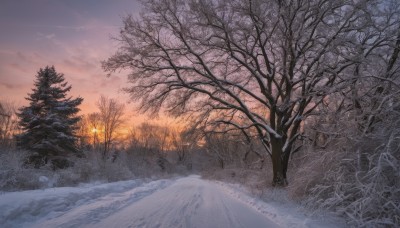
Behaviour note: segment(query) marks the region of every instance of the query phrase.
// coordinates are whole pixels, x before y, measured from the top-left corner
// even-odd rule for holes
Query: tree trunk
[[[273,174],[273,178],[272,185],[278,187],[282,187],[287,185],[286,175],[287,167],[284,162],[282,146],[283,146],[283,140],[278,138],[272,137],[270,142],[271,144],[272,156]]]
[[[222,158],[218,158],[219,164],[220,162],[220,166],[223,170],[224,168],[224,160]]]

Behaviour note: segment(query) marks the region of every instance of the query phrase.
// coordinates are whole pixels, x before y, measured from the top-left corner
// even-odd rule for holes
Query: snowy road
[[[74,188],[59,188],[21,192],[7,193],[0,195],[0,227],[145,227],[225,227],[229,228],[238,227],[310,227],[295,221],[288,223],[281,223],[281,218],[275,214],[264,211],[252,204],[235,196],[235,190],[230,189],[226,186],[213,182],[200,179],[197,175],[173,180],[162,180],[145,183],[138,181],[129,181]]]

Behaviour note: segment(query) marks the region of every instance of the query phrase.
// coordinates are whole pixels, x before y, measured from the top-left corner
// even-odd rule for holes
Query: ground
[[[248,227],[339,227],[345,224],[330,217],[325,219],[307,216],[291,204],[280,205],[275,202],[268,203],[247,195],[240,190],[230,185],[220,182],[204,180],[197,176],[185,177],[147,182],[140,180],[135,180],[104,184],[94,184],[77,187],[52,188],[41,190],[5,193],[0,195],[0,227],[175,227],[219,227],[223,228]]]

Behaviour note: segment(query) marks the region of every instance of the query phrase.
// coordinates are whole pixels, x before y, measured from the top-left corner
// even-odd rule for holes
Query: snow
[[[204,180],[197,176],[190,176],[177,179],[159,180],[146,183],[140,180],[135,180],[103,184],[95,184],[77,187],[68,187],[7,193],[0,194],[0,227],[230,227],[340,227],[340,224],[320,220],[310,219],[293,208],[283,207],[277,204],[270,204],[256,199],[245,194],[241,190],[224,183]]]
[[[45,176],[40,176],[39,178],[39,182],[44,183],[50,182],[49,181],[49,179]]]

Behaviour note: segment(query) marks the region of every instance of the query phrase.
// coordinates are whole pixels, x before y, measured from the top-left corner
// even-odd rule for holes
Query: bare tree
[[[85,115],[83,115],[80,120],[78,124],[78,133],[80,140],[81,147],[86,147],[84,146],[92,145],[93,150],[94,149],[98,149],[99,143],[103,141],[103,136],[102,132],[104,129],[104,125],[101,118],[100,114],[96,112]]]
[[[180,163],[184,164],[188,158],[190,154],[191,150],[197,146],[197,138],[196,140],[197,135],[196,135],[192,132],[191,132],[189,128],[185,129],[184,129],[175,128],[170,130],[171,144],[176,152],[178,156],[178,163]]]
[[[77,124],[77,131],[76,129],[77,136],[79,139],[79,140],[78,144],[81,150],[88,146],[90,143],[90,134],[88,130],[89,127],[88,126],[87,116],[83,115]]]
[[[3,146],[8,146],[6,147],[12,146],[14,134],[18,133],[18,119],[16,115],[16,111],[17,109],[15,105],[11,102],[9,101],[4,101],[0,102],[0,145]]]
[[[164,171],[168,162],[166,159],[167,151],[171,150],[173,143],[173,137],[169,128],[167,127],[149,123],[143,123],[138,126],[132,128],[129,136],[131,156],[135,156],[139,159],[145,163],[149,164],[153,163],[150,161],[155,161],[160,168]]]
[[[155,152],[156,154],[163,153],[171,147],[171,138],[170,140],[171,134],[170,129],[167,127],[149,123],[143,123],[136,128],[132,131],[136,133],[132,136],[138,138],[132,141],[136,141],[139,147],[143,148],[147,150]]]
[[[91,116],[95,119],[98,118],[101,120],[103,137],[103,158],[105,158],[107,153],[110,149],[112,143],[115,139],[116,134],[118,129],[122,126],[123,122],[124,108],[125,106],[114,99],[101,96],[97,104],[99,111],[99,117]],[[92,129],[97,129],[96,127]]]
[[[104,129],[104,123],[102,122],[102,118],[100,114],[101,113],[94,112],[96,113],[91,113],[87,116],[88,126],[89,124],[89,129],[93,135],[93,148],[96,149],[101,139],[100,138],[101,130]]]
[[[355,1],[339,0],[330,1],[326,0],[231,0],[149,0],[144,2],[144,12],[138,20],[130,16],[124,18],[124,25],[118,38],[120,45],[118,51],[103,64],[103,68],[111,73],[118,69],[126,68],[132,71],[129,77],[132,86],[127,89],[133,99],[141,102],[141,110],[145,112],[158,112],[162,106],[169,112],[177,116],[186,114],[196,118],[199,123],[208,126],[224,124],[244,132],[249,131],[256,132],[267,153],[271,156],[273,165],[273,185],[287,185],[286,174],[290,155],[299,149],[294,145],[301,132],[301,122],[313,113],[316,109],[331,94],[343,90],[346,74],[353,72],[358,62],[362,61],[359,54],[359,47],[370,47],[372,39],[361,45],[358,31],[363,30],[377,31],[371,12],[374,4],[384,4],[384,1],[366,0]],[[380,34],[386,31],[383,27]]]

